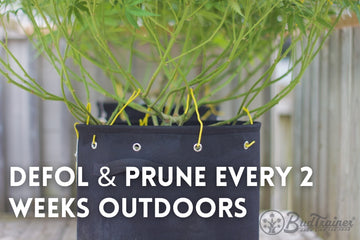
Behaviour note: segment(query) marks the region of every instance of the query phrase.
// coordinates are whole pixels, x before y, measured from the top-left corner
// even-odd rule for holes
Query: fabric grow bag
[[[164,127],[150,126],[145,127],[116,125],[112,126],[98,126],[78,125],[79,136],[78,145],[78,168],[81,167],[83,172],[83,180],[90,184],[86,187],[77,187],[78,199],[84,198],[88,199],[85,205],[90,214],[84,218],[78,218],[77,227],[78,240],[95,239],[99,240],[122,239],[154,239],[158,240],[167,239],[242,239],[253,240],[258,239],[259,190],[258,186],[252,187],[247,186],[247,169],[251,167],[259,168],[260,131],[260,123],[256,122],[252,125],[238,125],[216,127],[204,126],[201,143],[202,147],[201,151],[195,151],[194,146],[198,141],[199,126]],[[218,167],[232,167],[236,175],[241,167],[246,167],[237,187],[233,182],[229,170],[220,172],[226,176],[221,179],[222,184],[226,182],[227,186],[217,186],[216,177]],[[139,177],[130,181],[131,186],[126,186],[126,181],[130,174],[125,170],[135,166],[139,171]],[[151,186],[150,181],[145,187],[142,178],[143,174],[149,174],[149,169],[156,169],[152,179],[155,186]],[[204,178],[199,180],[207,186],[196,186],[195,169],[206,169],[200,173],[204,174]],[[186,182],[179,176],[180,186],[176,186],[176,177],[181,173],[174,170],[180,170],[185,174],[191,175],[191,182]],[[114,186],[100,186],[99,181],[105,184],[114,177]],[[170,180],[173,176],[173,183],[169,186],[161,186],[162,182]],[[246,142],[256,141],[248,150],[243,147]],[[123,214],[125,208],[128,214],[133,211],[136,204],[135,216]],[[169,212],[163,217],[155,216],[156,211],[164,213]],[[113,216],[106,216],[99,210],[101,205],[104,212]],[[104,174],[107,168],[111,171],[104,179]],[[168,171],[173,166],[173,175]],[[155,201],[162,199],[156,207]],[[83,208],[77,210],[83,213]],[[161,174],[159,168],[164,170]],[[187,172],[189,166],[191,171]],[[167,201],[168,205],[162,202]]]

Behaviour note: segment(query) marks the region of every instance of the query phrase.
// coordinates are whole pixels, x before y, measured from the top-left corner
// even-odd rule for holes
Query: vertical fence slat
[[[337,218],[351,218],[352,212],[353,210],[349,208],[349,204],[351,201],[351,189],[352,181],[350,177],[349,179],[351,158],[350,152],[351,138],[351,115],[350,111],[351,97],[351,70],[352,48],[351,50],[352,42],[352,28],[345,28],[340,31],[340,35],[341,43],[339,47],[341,51],[339,66],[340,64],[340,75],[338,80],[340,83],[340,102],[338,103],[339,109],[339,115],[338,117],[341,122],[339,126],[340,130],[340,135],[337,143],[340,145],[340,157],[338,160],[339,181],[337,185],[339,195],[337,197],[338,201]],[[346,231],[344,232],[338,233],[338,239],[349,239],[351,233]]]
[[[302,151],[302,142],[301,138],[302,134],[302,127],[301,121],[303,117],[302,108],[303,102],[301,101],[302,97],[301,95],[303,87],[303,83],[301,83],[296,86],[295,90],[294,105],[294,111],[293,115],[294,117],[293,124],[294,128],[293,130],[294,138],[293,136],[294,141],[293,154],[293,161],[292,165],[294,169],[298,169],[301,167]],[[297,201],[296,199],[301,199],[302,193],[301,189],[298,184],[301,180],[301,176],[298,172],[294,172],[292,185],[293,191],[293,198],[292,205],[294,210],[299,213],[301,212],[301,201]],[[307,73],[305,72],[303,78],[305,79]]]
[[[271,132],[269,140],[263,143],[268,146],[271,155],[271,164],[268,166],[277,167],[284,169],[289,166],[292,166],[292,130],[292,118],[293,92],[284,98],[267,113],[270,115],[270,123],[269,127]],[[279,175],[275,174],[274,179],[274,185],[277,187],[271,187],[271,208],[273,209],[286,210],[291,209],[292,188],[291,184],[292,182],[291,175],[287,180],[287,186],[281,187],[281,180]],[[288,76],[271,86],[271,96],[273,97],[281,91],[287,84],[291,80],[291,76]],[[283,59],[278,65],[273,78],[275,79],[281,77],[288,69],[290,65],[289,60]]]
[[[311,111],[309,92],[311,81],[301,81],[302,89],[302,100],[303,102],[301,110],[302,119],[301,126],[301,139],[302,155],[300,159],[300,166],[296,168],[298,173],[300,174],[300,179],[303,180],[303,175],[299,171],[302,166],[309,166],[310,148],[310,132],[308,131],[310,124],[310,109]],[[306,188],[301,188],[302,192],[301,210],[303,214],[308,214],[307,208],[310,204],[309,188],[305,187]],[[310,71],[306,71],[304,75],[304,79],[311,79]]]
[[[360,209],[359,205],[360,193],[360,163],[359,159],[360,153],[360,89],[360,50],[359,46],[360,38],[360,28],[358,27],[353,29],[352,53],[351,72],[352,79],[351,80],[351,99],[350,112],[352,116],[350,122],[351,126],[350,143],[350,156],[349,162],[350,172],[348,178],[351,183],[351,187],[350,191],[351,197],[351,202],[348,203],[349,211],[352,210],[356,223],[350,234],[349,239],[359,239],[360,235],[360,228],[359,223]]]
[[[5,203],[6,189],[5,168],[4,147],[5,142],[4,141],[4,133],[3,135],[4,129],[4,121],[3,117],[4,103],[5,97],[4,99],[3,84],[3,78],[1,75],[0,84],[0,213],[4,211],[5,211]],[[0,57],[3,57],[1,53],[0,52]]]
[[[313,213],[318,211],[317,207],[319,188],[319,178],[318,171],[319,173],[318,161],[311,161],[314,159],[318,159],[318,149],[319,151],[318,140],[319,136],[318,127],[319,117],[318,119],[319,105],[319,81],[320,73],[319,75],[320,61],[320,57],[318,54],[314,59],[310,67],[310,81],[308,92],[310,94],[309,111],[309,123],[308,130],[309,134],[308,138],[309,152],[309,157],[307,160],[307,165],[303,165],[306,166],[311,165],[312,169],[316,174],[312,176],[312,181],[314,182],[314,186],[306,189],[311,197],[309,199],[309,205],[306,207],[309,214]]]
[[[326,170],[328,162],[327,146],[328,134],[327,128],[329,120],[328,117],[328,108],[329,104],[327,100],[328,98],[328,90],[329,74],[328,70],[330,66],[329,61],[329,56],[331,49],[329,45],[329,40],[327,40],[319,54],[320,54],[320,61],[319,70],[320,74],[319,79],[319,106],[318,117],[319,121],[317,125],[319,133],[318,146],[318,160],[319,162],[317,174],[318,174],[318,189],[317,187],[318,193],[317,210],[320,215],[325,216],[327,215],[327,194],[329,186],[327,183],[328,179],[328,175]]]
[[[262,119],[262,123],[260,135],[261,139],[260,138],[261,150],[261,165],[264,166],[270,166],[271,164],[270,157],[271,159],[271,127],[270,129],[271,123],[271,118],[269,113],[267,113],[263,115]],[[269,201],[271,197],[271,187],[267,186],[260,188],[260,210],[269,209],[272,207],[270,201]],[[265,89],[263,97],[265,101],[269,101],[271,96],[270,88],[266,88],[268,89]]]
[[[335,31],[333,35],[330,40],[330,47],[331,51],[330,58],[330,69],[328,70],[330,74],[328,88],[328,92],[330,97],[328,100],[328,119],[330,119],[327,130],[329,134],[328,137],[328,157],[327,170],[328,176],[332,176],[328,180],[327,184],[330,186],[327,197],[328,199],[328,207],[327,216],[333,216],[337,215],[338,201],[336,198],[340,190],[336,186],[337,186],[339,177],[338,166],[340,148],[338,142],[338,138],[340,135],[340,131],[339,127],[341,123],[339,117],[339,109],[340,95],[339,91],[340,87],[339,74],[339,61],[341,53],[339,48],[340,44],[340,36],[339,31]],[[337,233],[333,231],[328,239],[334,240],[337,239]],[[336,136],[336,140],[332,138]]]

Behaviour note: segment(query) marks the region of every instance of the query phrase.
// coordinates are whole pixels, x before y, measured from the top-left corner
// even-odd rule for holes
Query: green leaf
[[[83,25],[83,22],[82,17],[80,11],[76,8],[74,8],[74,14],[77,20]]]
[[[243,17],[245,17],[241,10],[240,5],[237,1],[238,0],[229,0],[229,4],[232,9],[237,13]]]
[[[317,17],[316,20],[322,25],[329,29],[332,27],[331,24],[324,19],[320,17]]]
[[[130,24],[136,28],[137,28],[139,27],[135,18],[129,13],[128,9],[125,10],[125,15]]]
[[[69,5],[68,9],[67,14],[66,14],[69,21],[71,21],[71,17],[74,13],[76,19],[82,24],[83,24],[83,17],[81,13],[84,12],[88,14],[90,14],[89,10],[87,7],[87,3],[88,2],[84,1],[75,0],[73,4]]]
[[[290,15],[292,16],[289,16],[288,20],[287,24],[288,22],[288,30],[291,34],[293,32],[294,22],[294,15]]]
[[[302,18],[297,15],[295,15],[295,19],[294,19],[297,26],[300,30],[302,34],[304,34],[306,37],[306,28],[304,23],[303,18]]]
[[[89,14],[90,14],[89,10],[86,5],[88,4],[84,1],[80,1],[82,2],[77,2],[75,6],[80,10]]]
[[[118,0],[110,0],[110,4],[113,6],[117,5],[119,2]]]
[[[71,21],[72,11],[73,13],[74,6],[69,6],[68,10],[67,15],[68,20]]]
[[[132,6],[139,5],[137,4],[143,3],[144,0],[136,0],[132,2],[128,5]]]
[[[359,23],[360,21],[360,5],[359,4],[353,5],[352,3],[352,10],[354,10],[358,19]]]

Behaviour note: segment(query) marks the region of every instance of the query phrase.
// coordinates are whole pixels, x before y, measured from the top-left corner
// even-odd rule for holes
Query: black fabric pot
[[[216,186],[216,170],[217,166],[234,167],[236,174],[239,167],[259,167],[260,135],[260,122],[252,125],[239,125],[215,127],[205,126],[202,137],[202,151],[196,152],[193,148],[198,139],[199,126],[165,127],[147,127],[114,125],[115,126],[96,126],[78,125],[79,134],[78,149],[78,167],[82,167],[84,174],[84,180],[89,182],[89,187],[78,187],[78,198],[88,198],[87,206],[90,213],[87,218],[78,218],[77,234],[79,240],[100,239],[152,239],[156,240],[169,239],[240,239],[253,240],[258,239],[259,188],[246,186],[246,168],[237,188],[231,181],[230,173],[226,172],[228,187],[222,187]],[[137,166],[140,170],[144,166],[149,166],[155,169],[162,166],[165,171],[169,166],[178,167],[186,173],[186,167],[206,167],[205,176],[206,187],[194,186],[195,182],[193,177],[191,187],[184,183],[179,187],[174,184],[168,187],[163,186],[142,186],[141,178],[131,181],[131,187],[126,187],[125,170],[127,166]],[[131,199],[151,198],[152,202],[148,204],[148,217],[143,216],[143,204],[137,203],[136,215],[130,219],[122,214],[122,198],[127,199],[127,210],[131,211]],[[119,211],[116,216],[109,218],[103,217],[99,210],[100,202],[106,198],[114,198],[119,204]],[[191,200],[194,208],[190,216],[182,218],[175,214],[173,210],[175,201],[184,198]],[[154,201],[159,198],[164,198],[170,203],[171,211],[166,217],[154,218]],[[115,177],[115,186],[99,187],[100,169],[106,165],[111,172],[108,178]],[[196,210],[196,204],[201,199],[206,199],[201,206],[201,211],[205,213],[211,212],[211,204],[205,201],[212,201],[216,204],[215,213],[209,217],[201,217]],[[219,217],[219,199],[227,198],[233,205],[229,210],[231,217],[223,211],[224,215]],[[242,217],[235,217],[235,213],[244,213],[243,209],[235,206],[235,202],[241,198],[245,198],[245,202],[240,204],[246,209],[246,215]],[[185,213],[188,209],[188,204],[182,203],[177,206],[180,213]],[[107,213],[111,213],[114,209],[113,204],[107,203],[104,208]],[[251,142],[256,141],[250,148],[244,149],[245,141]],[[154,179],[155,184],[159,185],[158,171]],[[96,148],[91,147],[95,135]],[[163,178],[167,180],[171,177],[165,173]],[[161,211],[166,208],[162,205]]]

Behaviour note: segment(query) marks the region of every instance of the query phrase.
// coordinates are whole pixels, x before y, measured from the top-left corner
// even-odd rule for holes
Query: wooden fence
[[[9,187],[9,166],[18,166],[26,169],[30,166],[53,166],[55,170],[60,166],[75,166],[74,154],[75,150],[75,135],[71,127],[73,121],[63,103],[42,101],[36,97],[12,85],[1,79],[0,82],[0,211],[9,210],[8,203],[8,198],[12,197],[16,199],[21,198],[48,196],[61,196],[66,197],[74,194],[72,188],[67,189],[59,187],[52,182],[49,187],[44,188],[30,187],[26,186],[13,188]],[[29,41],[20,34],[14,34],[9,41],[9,47],[13,53],[17,56],[26,70],[34,77],[44,84],[46,88],[55,93],[59,93],[60,89],[58,86],[57,75],[43,58],[37,57]]]
[[[314,187],[298,187],[304,176],[299,174],[295,176],[293,187],[293,197],[292,202],[294,210],[301,214],[303,218],[309,218],[311,213],[316,213],[331,220],[353,220],[353,226],[350,231],[342,231],[338,229],[334,231],[320,232],[324,239],[343,239],[354,240],[360,238],[360,158],[360,44],[360,27],[352,27],[337,29],[314,60],[303,78],[302,83],[296,88],[294,111],[294,154],[293,165],[295,169],[301,166],[310,166],[313,170],[312,179],[314,183]]]

